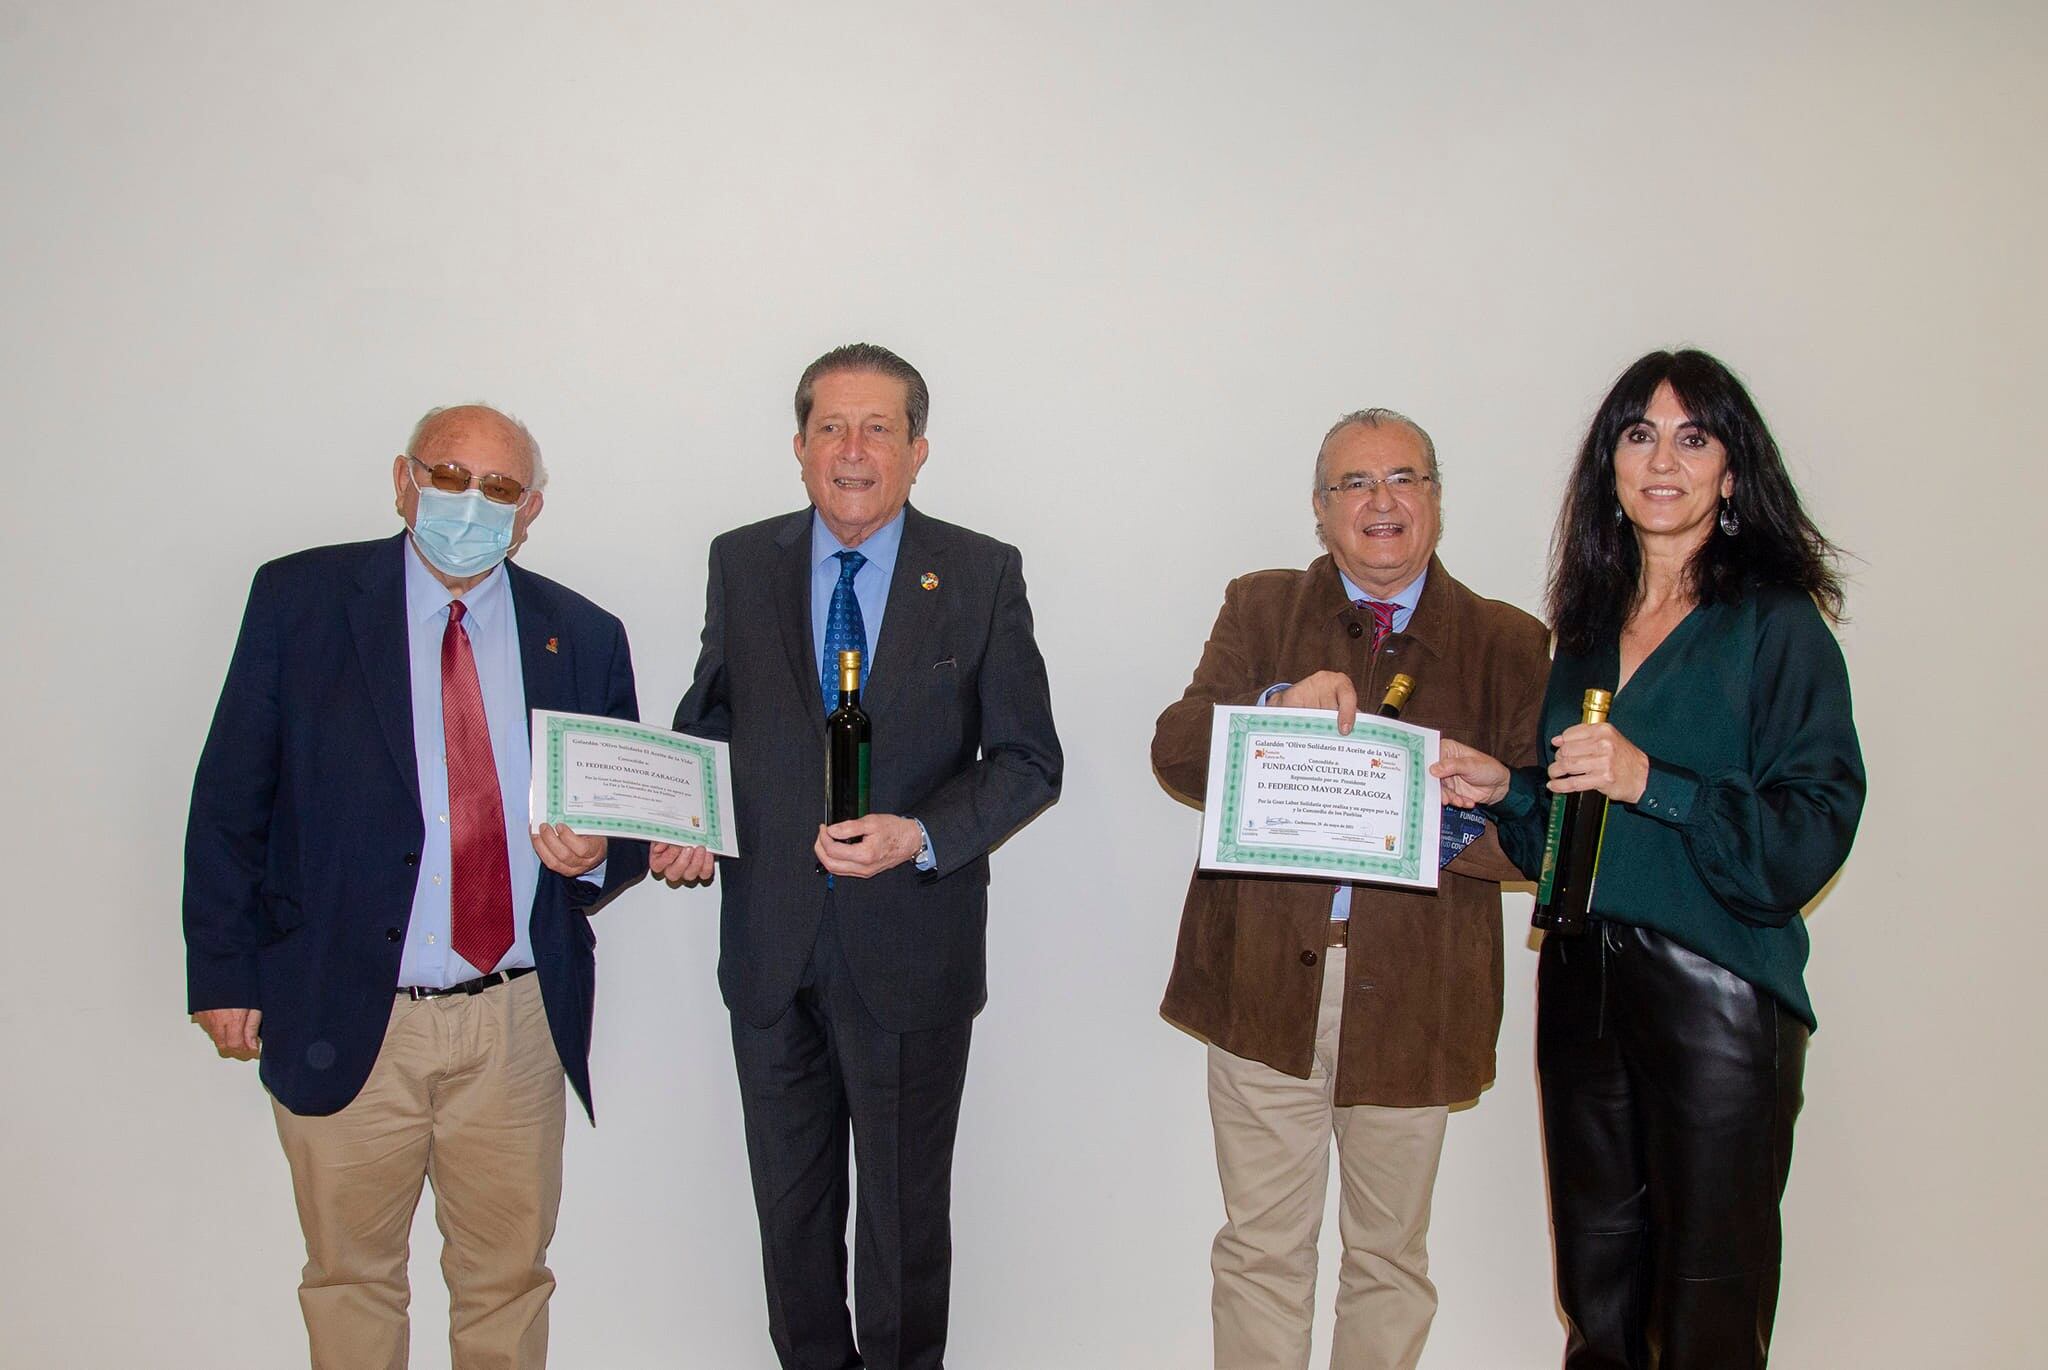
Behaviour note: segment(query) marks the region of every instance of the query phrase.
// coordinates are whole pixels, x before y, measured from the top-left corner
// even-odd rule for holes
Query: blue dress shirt
[[[1391,630],[1398,633],[1406,630],[1418,603],[1427,575],[1426,571],[1388,601],[1395,605]],[[1333,896],[1330,916],[1333,921],[1346,921],[1349,917],[1352,890],[1350,884],[1339,884]],[[1347,597],[1354,602],[1371,597],[1339,569],[1339,575]],[[1273,695],[1289,687],[1292,682],[1282,682],[1269,687],[1260,696],[1260,704],[1268,703]]]
[[[425,833],[397,985],[440,988],[473,979],[482,973],[454,951],[450,943],[451,834],[441,688],[441,648],[449,617],[450,592],[432,575],[408,540],[405,583],[414,746]],[[530,735],[515,611],[507,574],[502,564],[462,596],[466,607],[464,624],[476,663],[503,807],[513,907],[513,943],[494,970],[534,966],[528,923],[541,866],[529,837]]]
[[[903,536],[905,516],[900,510],[894,518],[860,544],[857,550],[867,559],[855,577],[854,590],[861,611],[866,638],[863,654],[863,682],[872,665],[885,614],[889,587]],[[842,570],[836,553],[847,549],[814,511],[811,531],[813,660],[822,667],[826,625],[832,595]]]

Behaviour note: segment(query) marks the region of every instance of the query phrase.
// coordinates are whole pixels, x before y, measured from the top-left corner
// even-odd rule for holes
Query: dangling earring
[[[1719,527],[1724,536],[1735,537],[1740,531],[1740,520],[1730,501],[1724,496],[1718,518]]]
[[[1618,502],[1614,508],[1613,515],[1614,521],[1617,525],[1624,524],[1627,520],[1627,515],[1625,510]]]

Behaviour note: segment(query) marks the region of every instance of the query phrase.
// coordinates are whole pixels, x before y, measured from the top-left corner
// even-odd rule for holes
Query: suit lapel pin
[[[546,640],[545,649],[549,654],[558,654],[559,641],[557,637],[551,637]]]
[[[924,591],[935,591],[939,585],[939,579],[936,573],[928,570],[922,574],[919,584]]]

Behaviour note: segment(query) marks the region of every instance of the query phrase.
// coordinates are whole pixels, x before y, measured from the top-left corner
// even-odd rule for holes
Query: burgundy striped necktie
[[[1370,611],[1373,618],[1371,650],[1376,653],[1393,630],[1393,622],[1397,605],[1370,599],[1361,599],[1354,602],[1356,607]]]
[[[442,702],[449,793],[451,856],[451,946],[479,972],[491,972],[513,943],[511,888],[501,792],[471,643],[462,623],[466,606],[459,599],[451,602],[441,650]]]

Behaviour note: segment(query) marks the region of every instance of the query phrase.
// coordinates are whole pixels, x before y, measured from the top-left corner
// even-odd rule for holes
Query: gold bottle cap
[[[845,650],[838,653],[840,680],[840,691],[848,693],[858,692],[860,686],[862,653],[858,650]]]
[[[1382,709],[1390,708],[1399,709],[1405,706],[1414,688],[1414,679],[1406,673],[1397,673],[1390,681],[1382,703]]]
[[[1593,688],[1587,690],[1584,695],[1582,710],[1582,721],[1589,724],[1604,722],[1610,710],[1612,699],[1612,693],[1603,689]]]

